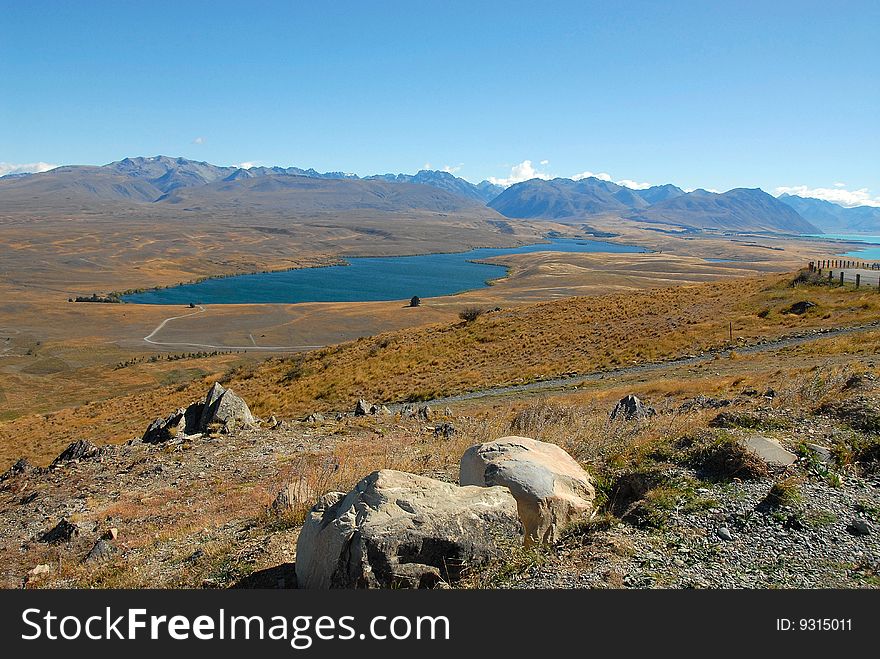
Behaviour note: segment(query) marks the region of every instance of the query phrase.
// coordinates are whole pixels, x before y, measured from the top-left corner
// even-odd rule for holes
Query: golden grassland
[[[842,327],[877,320],[880,309],[880,294],[872,290],[818,286],[792,287],[792,275],[776,276],[566,300],[521,307],[483,315],[474,322],[461,322],[384,334],[286,359],[272,360],[255,369],[234,374],[237,385],[259,413],[298,415],[313,409],[336,409],[351,405],[359,397],[383,401],[424,400],[491,386],[514,384],[574,372],[583,373],[660,360],[729,345],[731,328],[735,344],[741,337],[745,342],[782,336],[806,329]],[[808,299],[818,305],[800,316],[783,312],[795,302]]]
[[[142,340],[165,319],[190,313],[182,308],[153,305],[66,303],[66,293],[102,292],[139,282],[143,285],[172,283],[211,271],[225,273],[246,267],[237,261],[212,260],[213,248],[202,254],[192,242],[193,256],[189,261],[182,258],[183,250],[164,255],[176,264],[171,270],[152,260],[153,242],[133,251],[124,249],[125,232],[119,227],[101,249],[114,250],[111,256],[100,251],[84,259],[82,241],[38,242],[11,241],[0,248],[5,263],[13,267],[0,275],[0,422],[36,413],[44,414],[125,394],[198,379],[205,374],[264,359],[267,353],[241,348],[245,346],[276,346],[331,345],[392,330],[453,321],[464,306],[478,305],[488,308],[513,306],[580,295],[593,295],[747,276],[793,267],[807,257],[806,247],[795,245],[767,260],[765,251],[737,246],[738,262],[710,264],[700,257],[733,249],[718,237],[700,241],[677,239],[681,255],[666,251],[643,254],[563,254],[543,252],[496,258],[510,268],[510,274],[490,287],[447,297],[425,299],[419,309],[406,309],[403,301],[280,305],[212,305],[204,312],[172,320],[153,338],[164,345],[151,345]],[[117,364],[142,361],[164,353],[172,357],[194,352],[216,352],[207,345],[237,354],[193,363],[164,360],[117,370]],[[262,254],[264,243],[243,241],[243,249],[271,267],[287,267],[293,263]],[[418,250],[411,236],[408,241],[358,247],[363,253]],[[438,242],[429,222],[425,236],[430,249],[452,248],[454,243]],[[532,225],[515,226],[512,239],[528,242]],[[296,252],[301,266],[319,252],[306,247]],[[360,242],[340,239],[335,246],[342,252],[354,250]],[[182,241],[205,238],[195,225]],[[579,228],[547,224],[563,231],[575,231]],[[55,289],[61,277],[70,289]],[[74,222],[72,232],[89,229]],[[156,240],[163,246],[161,229]],[[478,240],[479,231],[468,240]]]
[[[112,502],[101,495],[87,501],[87,512],[76,516],[73,521],[118,524],[124,556],[96,565],[73,561],[58,548],[33,543],[23,559],[17,546],[3,550],[4,565],[20,567],[22,574],[34,564],[48,563],[56,567],[50,584],[85,587],[198,587],[206,583],[225,587],[254,572],[291,561],[304,505],[282,520],[265,511],[281,484],[302,479],[314,492],[350,489],[358,480],[375,469],[393,468],[451,481],[457,478],[460,455],[469,445],[516,433],[561,445],[594,475],[602,520],[613,513],[613,481],[622,474],[655,468],[669,457],[669,448],[687,438],[707,437],[706,441],[722,441],[727,432],[707,428],[717,409],[679,410],[684,400],[701,395],[736,397],[745,389],[774,387],[777,397],[764,405],[785,413],[812,414],[825,401],[842,397],[853,375],[867,371],[867,359],[836,352],[837,339],[822,339],[825,356],[802,364],[776,352],[743,359],[725,359],[707,368],[677,367],[666,376],[639,383],[632,375],[595,383],[587,390],[511,400],[473,401],[456,405],[453,414],[458,433],[448,440],[410,421],[379,417],[355,418],[300,429],[324,444],[303,451],[289,444],[259,459],[237,459],[247,442],[245,437],[230,437],[220,443],[183,445],[184,454],[160,450],[134,463],[131,485]],[[644,504],[652,524],[662,524],[668,503],[701,505],[694,484],[676,482],[653,487]],[[173,486],[160,478],[134,478],[140,473],[151,474],[157,461],[167,466],[175,460],[196,464],[209,459],[214,466],[208,475]],[[608,413],[616,400],[628,392],[637,394],[662,413],[644,422],[610,423]],[[514,556],[464,582],[466,586],[489,587]],[[71,492],[79,489],[80,470],[73,470],[63,482]],[[196,561],[189,558],[195,548],[202,549],[203,557]],[[791,445],[795,428],[782,433]],[[749,409],[748,401],[737,408]]]
[[[44,465],[70,442],[84,437],[99,443],[117,443],[140,435],[151,420],[201,397],[211,381],[220,380],[236,389],[259,415],[296,418],[312,411],[349,410],[360,397],[383,402],[417,400],[492,386],[512,384],[574,372],[582,373],[667,359],[727,345],[731,323],[735,343],[782,336],[807,329],[857,325],[878,319],[880,294],[873,290],[819,286],[791,286],[792,275],[770,275],[762,277],[571,299],[517,307],[485,314],[472,323],[454,321],[390,332],[307,353],[255,363],[234,355],[156,363],[140,363],[117,372],[129,371],[133,382],[146,377],[152,384],[149,388],[119,395],[106,391],[104,399],[39,415],[25,415],[0,424],[0,458],[7,465],[22,455]],[[825,340],[817,350],[864,351],[876,345],[876,333]],[[792,303],[809,299],[818,305],[802,316],[783,313]],[[169,366],[187,375],[175,383],[161,384]],[[811,346],[793,354],[810,355]]]

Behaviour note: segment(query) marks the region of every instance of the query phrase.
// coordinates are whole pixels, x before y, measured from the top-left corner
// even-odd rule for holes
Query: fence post
[[[856,275],[855,286],[858,289],[860,286],[860,279],[861,275],[857,273]]]
[[[839,282],[841,286],[844,284],[844,275],[845,273],[842,269],[839,276]]]
[[[828,277],[829,282],[833,281],[833,270],[829,270]]]

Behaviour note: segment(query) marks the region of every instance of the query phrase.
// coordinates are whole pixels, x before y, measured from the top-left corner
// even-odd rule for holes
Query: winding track
[[[155,335],[161,331],[169,321],[189,317],[203,313],[207,311],[203,305],[196,305],[198,310],[191,313],[166,318],[149,334],[142,339],[146,342],[158,346],[204,348],[216,350],[232,350],[285,352],[289,351],[294,352],[325,347],[320,345],[274,346],[257,346],[252,335],[249,335],[253,344],[240,346],[207,344],[186,342],[166,342],[154,340]]]

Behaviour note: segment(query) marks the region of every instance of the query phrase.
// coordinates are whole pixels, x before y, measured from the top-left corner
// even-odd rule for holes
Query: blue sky
[[[880,205],[880,2],[452,2],[127,2],[0,2],[0,172],[51,164],[101,164],[132,155],[176,155],[222,164],[292,165],[365,174],[447,168],[470,181],[600,173],[632,184],[673,182],[686,188],[783,187]]]

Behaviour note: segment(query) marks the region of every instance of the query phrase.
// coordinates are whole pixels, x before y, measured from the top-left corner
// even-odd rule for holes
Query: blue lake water
[[[407,300],[414,295],[425,298],[447,295],[488,286],[487,281],[505,276],[507,270],[504,266],[473,262],[494,256],[540,252],[581,252],[642,253],[649,250],[639,247],[582,239],[553,239],[549,243],[502,249],[481,248],[459,253],[395,257],[367,257],[346,259],[347,265],[312,268],[211,279],[196,283],[132,294],[122,298],[127,302],[149,304],[217,304],[339,302]]]
[[[839,256],[868,260],[880,260],[880,236],[875,235],[857,234],[811,234],[810,237],[823,238],[827,239],[854,242],[861,242],[866,243],[866,247],[863,249],[854,250],[839,254]]]

